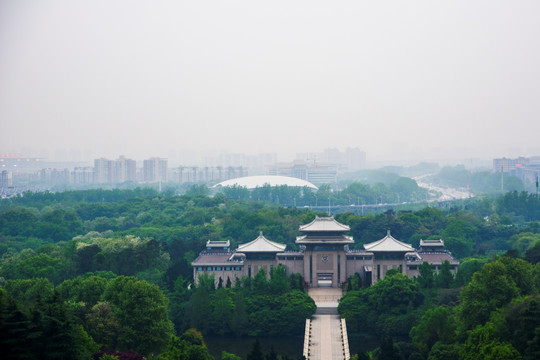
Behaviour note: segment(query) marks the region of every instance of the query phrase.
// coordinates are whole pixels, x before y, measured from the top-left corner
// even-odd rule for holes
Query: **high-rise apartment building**
[[[69,183],[70,179],[70,171],[67,169],[60,169],[62,170],[51,168],[42,169],[38,172],[39,176],[39,183],[54,183],[58,184],[63,182],[64,184]]]
[[[73,171],[71,173],[71,183],[78,184],[90,184],[94,182],[94,168],[90,167],[75,167]]]
[[[137,181],[136,172],[136,161],[121,156],[116,160],[111,160],[103,158],[97,159],[94,160],[94,183],[122,183],[128,181]]]
[[[540,156],[534,156],[532,157],[521,157],[514,159],[503,158],[493,159],[493,172],[506,172],[521,179],[524,184],[533,183],[534,185],[540,176]]]
[[[143,181],[148,183],[155,182],[168,182],[167,171],[168,163],[167,159],[159,158],[155,157],[143,161]]]
[[[136,161],[131,159],[128,159],[121,155],[115,162],[115,179],[117,183],[122,183],[127,181],[131,181],[135,182],[137,180],[137,176]]]
[[[349,171],[353,171],[357,170],[364,169],[366,165],[366,153],[358,148],[347,148],[345,154],[345,161],[346,159],[345,165]]]
[[[338,165],[334,163],[316,163],[318,162],[309,163],[299,160],[295,160],[294,162],[288,163],[279,163],[272,166],[268,167],[268,175],[286,176],[293,177],[308,181],[314,184],[319,185],[327,183],[328,184],[332,184],[337,182],[338,169]]]
[[[113,165],[114,165],[113,161],[104,158],[94,159],[94,183],[112,183],[113,177]]]
[[[13,185],[12,180],[12,174],[11,172],[6,170],[2,170],[1,172],[0,170],[0,189],[4,189],[12,186]]]

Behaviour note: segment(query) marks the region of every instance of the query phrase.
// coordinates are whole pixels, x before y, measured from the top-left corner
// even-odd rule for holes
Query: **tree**
[[[5,285],[5,288],[8,294],[13,297],[19,308],[23,311],[27,311],[36,305],[37,301],[44,301],[49,299],[53,296],[54,290],[54,285],[49,280],[42,278],[34,278],[36,279],[12,280],[8,280]]]
[[[170,338],[167,347],[157,358],[159,360],[174,360],[178,359],[195,360],[215,360],[208,351],[207,347],[205,346],[201,335],[192,329],[189,329],[179,338],[173,335]]]
[[[272,344],[270,351],[264,358],[264,360],[278,360],[278,356],[275,350],[273,345]]]
[[[428,309],[421,319],[419,324],[412,328],[410,332],[410,337],[417,348],[426,356],[427,356],[430,350],[436,342],[441,342],[444,344],[449,344],[455,340],[456,325],[455,320],[449,309],[445,307],[438,307],[433,309]]]
[[[347,327],[352,332],[364,332],[372,335],[374,331],[378,336],[408,336],[411,326],[417,321],[418,313],[414,310],[423,302],[423,296],[417,283],[406,275],[398,273],[391,274],[387,276],[370,287],[347,292],[338,305],[338,311],[342,317],[347,318]]]
[[[0,349],[2,349],[2,357],[6,359],[27,359],[31,357],[28,348],[27,339],[29,334],[28,329],[30,321],[26,315],[20,311],[15,302],[15,301],[4,289],[0,288]]]
[[[261,294],[266,292],[267,290],[268,283],[266,277],[266,273],[265,268],[261,267],[255,276],[253,280],[253,289],[256,293]]]
[[[465,330],[472,329],[478,325],[483,324],[488,320],[491,312],[507,304],[514,298],[520,295],[526,295],[531,293],[535,289],[533,270],[532,266],[523,260],[506,257],[501,257],[496,261],[485,265],[480,272],[475,273],[472,280],[462,291],[460,295],[460,304],[458,312]]]
[[[381,341],[381,344],[379,349],[380,351],[376,357],[376,359],[381,360],[400,360],[399,351],[394,344],[392,338],[383,337]]]
[[[239,337],[247,333],[247,325],[249,320],[247,310],[247,306],[245,298],[243,292],[237,292],[235,299],[235,306],[233,311],[233,315],[230,327],[232,331],[235,335]]]
[[[212,321],[213,323],[212,328],[217,334],[223,335],[230,332],[230,326],[232,319],[234,304],[227,290],[223,288],[219,288],[213,296],[212,303],[213,310],[212,313]]]
[[[198,329],[204,333],[211,331],[211,322],[212,310],[211,295],[214,291],[209,291],[208,286],[203,286],[199,282],[199,286],[194,290],[190,300],[186,308],[186,312],[189,318],[188,326]]]
[[[431,349],[429,353],[428,360],[459,360],[459,355],[460,345],[456,344],[445,344],[441,342],[436,342]]]
[[[272,267],[270,270],[270,279],[268,283],[268,292],[275,294],[281,294],[289,290],[289,280],[287,276],[285,266],[280,264],[276,267]]]
[[[188,281],[184,279],[180,274],[176,280],[174,284],[173,292],[169,294],[170,304],[170,317],[175,326],[176,329],[181,329],[185,314],[185,310],[192,292],[188,288]]]
[[[522,358],[518,351],[509,343],[499,341],[494,334],[494,327],[493,323],[489,322],[483,326],[479,326],[468,333],[468,337],[460,352],[460,359],[467,360],[518,360]]]
[[[113,349],[117,347],[118,337],[121,332],[121,327],[119,322],[115,317],[111,305],[106,302],[99,302],[93,306],[88,314],[86,314],[86,327],[88,332],[92,337],[102,348]]]
[[[221,360],[242,360],[241,357],[235,355],[227,352],[226,351],[222,351]]]
[[[532,264],[536,264],[540,262],[540,243],[537,243],[537,244],[530,248],[525,252],[525,256],[524,259]]]
[[[221,276],[220,276],[218,281],[218,285],[217,288],[219,289],[223,288],[223,280]]]
[[[406,312],[409,304],[420,304],[422,300],[422,297],[418,290],[418,286],[406,275],[397,273],[391,276],[388,276],[383,279],[378,281],[368,289],[369,293],[369,302],[374,305],[377,310],[385,312],[400,313]]]
[[[250,352],[247,356],[246,360],[264,360],[264,357],[261,349],[260,344],[258,339],[256,339]]]
[[[485,263],[487,263],[486,259],[469,258],[462,261],[459,266],[455,279],[455,286],[464,286],[468,284],[472,280],[473,274],[481,270]]]
[[[60,297],[58,292],[54,292],[52,297],[46,300],[39,299],[31,311],[32,325],[29,329],[30,351],[37,357],[51,359],[89,359],[98,349],[97,345],[93,340],[84,330],[81,325],[76,324],[66,305]]]
[[[93,306],[98,302],[106,288],[107,283],[107,279],[99,276],[90,276],[86,278],[79,276],[73,279],[66,280],[59,285],[56,289],[61,294],[63,299],[75,302],[82,302],[89,308]]]
[[[540,295],[537,294],[515,299],[509,304],[493,313],[490,318],[490,322],[494,325],[493,335],[499,340],[508,342],[527,359],[537,359],[540,355],[540,344],[538,335],[540,331]]]
[[[445,260],[441,265],[441,266],[437,275],[435,279],[435,283],[438,288],[446,288],[444,289],[450,288],[453,282],[454,278],[454,277],[451,271],[451,266],[448,260]]]
[[[121,325],[121,332],[118,338],[118,346],[122,349],[131,349],[143,354],[158,352],[165,347],[167,340],[173,332],[173,326],[168,317],[168,301],[158,287],[132,277],[119,276],[109,282],[102,298],[111,304],[116,318]]]

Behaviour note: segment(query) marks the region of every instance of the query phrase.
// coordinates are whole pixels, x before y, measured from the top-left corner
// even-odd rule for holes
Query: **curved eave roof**
[[[365,250],[376,252],[411,252],[415,249],[410,245],[397,240],[391,236],[389,230],[387,236],[380,240],[364,245]]]
[[[300,236],[296,238],[296,243],[299,244],[352,244],[355,242],[351,236],[345,236],[345,235],[338,237],[315,237],[307,235],[303,235],[305,236]]]
[[[281,252],[285,250],[287,244],[282,244],[268,240],[261,233],[256,239],[248,243],[239,245],[237,249],[238,252],[248,253],[251,252]]]
[[[192,266],[219,265],[225,265],[230,264],[231,253],[207,253],[199,255],[192,263]]]
[[[266,175],[264,176],[251,176],[232,179],[221,182],[213,186],[214,188],[219,187],[229,187],[236,186],[245,187],[250,190],[258,187],[262,187],[266,185],[273,186],[282,186],[282,185],[298,187],[306,187],[310,188],[314,190],[318,190],[318,188],[310,182],[300,179],[292,177],[280,176]]]
[[[335,220],[333,216],[331,217],[320,217],[316,216],[312,222],[308,224],[302,225],[299,227],[299,231],[306,232],[341,232],[350,231],[350,226],[342,224]]]

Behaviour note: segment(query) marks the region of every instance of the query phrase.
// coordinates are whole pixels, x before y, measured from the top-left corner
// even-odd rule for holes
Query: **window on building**
[[[206,267],[206,271],[212,271],[212,267],[211,266],[207,266],[209,267]]]
[[[231,269],[231,267],[230,266],[226,266],[225,269],[226,271],[230,271]]]
[[[222,267],[220,266],[218,266],[214,269],[217,271],[221,271],[222,269]]]
[[[203,267],[201,266],[200,266],[195,269],[198,271],[203,271]]]
[[[241,271],[241,267],[239,266],[235,266],[234,269],[236,271]]]

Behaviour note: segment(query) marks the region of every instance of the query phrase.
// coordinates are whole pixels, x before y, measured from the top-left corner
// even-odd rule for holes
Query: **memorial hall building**
[[[449,261],[452,273],[456,273],[459,262],[449,251],[445,250],[443,240],[420,240],[419,249],[415,249],[410,245],[397,240],[388,232],[386,236],[380,240],[363,245],[363,249],[350,249],[354,243],[354,238],[345,234],[350,231],[350,226],[339,223],[332,217],[317,217],[310,223],[299,227],[300,236],[296,238],[299,250],[294,251],[288,250],[286,245],[268,240],[262,233],[253,241],[239,245],[237,249],[231,250],[229,241],[208,241],[205,250],[192,262],[194,278],[197,283],[200,274],[214,274],[216,283],[221,279],[223,283],[247,276],[252,278],[262,267],[268,275],[271,268],[284,264],[287,274],[300,273],[309,287],[342,287],[348,278],[356,273],[360,275],[364,284],[368,286],[385,277],[387,270],[396,269],[412,277],[417,276],[419,267],[424,262],[428,262],[436,272],[445,260]]]

